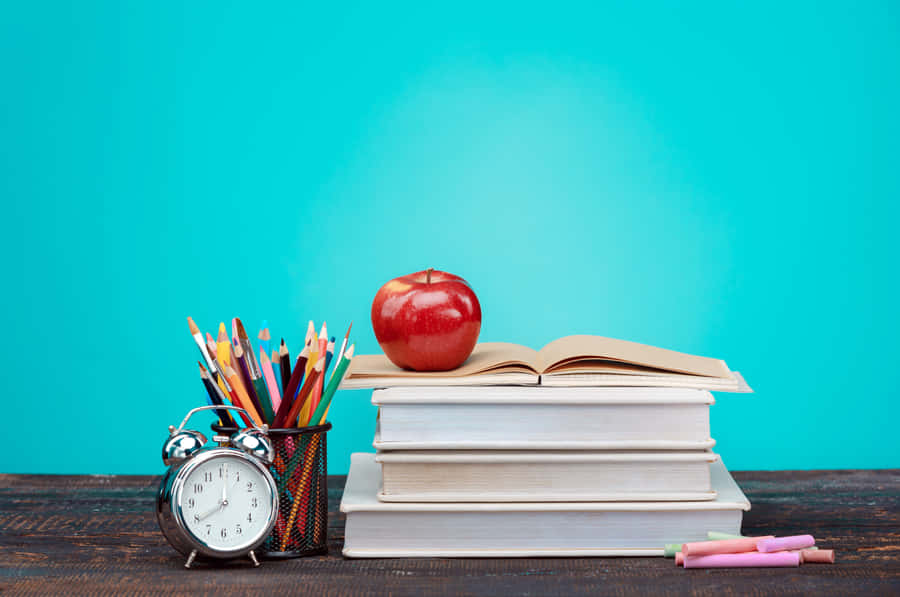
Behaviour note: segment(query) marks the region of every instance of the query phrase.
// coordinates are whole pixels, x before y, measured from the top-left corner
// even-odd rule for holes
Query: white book
[[[711,486],[710,466],[719,457],[708,451],[442,451],[401,451],[376,453],[375,461],[381,465],[383,482],[378,497],[381,501],[402,502],[523,502],[578,501],[702,501],[715,499],[716,495]]]
[[[353,558],[446,557],[637,556],[661,556],[666,543],[706,540],[709,530],[733,534],[740,533],[743,512],[751,506],[720,460],[712,465],[712,485],[717,494],[716,500],[691,502],[575,502],[537,503],[385,503],[377,499],[381,483],[380,469],[373,454],[356,453],[351,456],[351,467],[341,506],[346,516],[344,555]]]
[[[715,443],[710,436],[709,407],[715,401],[709,391],[677,388],[571,388],[494,386],[484,387],[397,387],[373,391],[372,401],[380,410],[374,445],[379,450],[533,450],[537,449],[688,450],[710,449]]]

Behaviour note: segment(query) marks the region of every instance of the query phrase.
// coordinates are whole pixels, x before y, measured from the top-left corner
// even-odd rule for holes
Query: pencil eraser
[[[683,566],[684,562],[684,557],[683,553],[679,551],[675,553],[675,560],[676,566]]]
[[[764,539],[773,539],[774,535],[764,537],[753,537],[737,539],[731,539],[712,541],[685,543],[682,548],[685,557],[718,554],[740,553],[756,551],[757,547],[757,543]]]
[[[791,536],[761,539],[757,542],[756,546],[757,552],[766,553],[807,548],[815,545],[815,538],[811,535],[797,535]]]
[[[737,535],[715,531],[709,531],[707,534],[709,540],[724,540],[746,538],[742,535]]]
[[[682,548],[682,543],[672,543],[670,544],[665,544],[664,549],[664,557],[674,557],[676,553],[681,552]]]
[[[800,554],[802,563],[834,563],[835,559],[834,551],[829,549],[816,550],[812,549],[805,549],[800,551]]]
[[[796,567],[800,565],[800,554],[789,552],[763,553],[754,552],[738,553],[716,554],[704,556],[684,556],[684,568],[732,568],[755,567]]]

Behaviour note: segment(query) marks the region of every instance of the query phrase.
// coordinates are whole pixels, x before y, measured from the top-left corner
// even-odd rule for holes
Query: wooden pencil
[[[243,386],[249,398],[259,413],[263,412],[256,390],[253,377],[250,372],[246,354],[244,353],[243,348],[240,343],[232,347],[233,353],[234,367],[240,378],[243,383]]]
[[[268,356],[270,349],[270,341],[271,337],[267,321],[263,320],[262,324],[262,328],[258,335],[259,344],[259,348],[265,352]],[[262,365],[260,362],[260,366]]]
[[[231,346],[225,326],[225,324],[220,322],[217,340],[217,359],[223,364],[227,366],[231,365]]]
[[[213,404],[221,406],[226,404],[225,397],[221,395],[221,390],[215,381],[214,382],[202,363],[198,362],[201,378]],[[221,424],[227,427],[237,427],[228,410],[223,409],[215,411],[219,417]]]
[[[251,401],[236,372],[230,366],[226,366],[224,372],[226,378],[234,390],[241,405],[249,414],[257,426],[262,426],[263,422],[258,411]]]
[[[352,328],[353,322],[351,321],[346,332],[341,344],[340,350],[337,354],[337,362],[340,363],[346,349],[348,342],[350,333]]]
[[[206,334],[206,344],[208,353],[213,360],[217,359],[217,349],[216,342],[208,331]]]
[[[296,393],[302,380],[309,352],[308,347],[304,347],[297,359],[293,372],[283,393],[281,403],[276,413],[273,425],[275,426],[282,421],[286,419],[295,399]]]
[[[260,350],[260,361],[268,395],[269,403],[267,417],[267,421],[270,425],[274,420],[274,413],[280,404],[281,400],[280,392],[272,364],[268,356],[265,351]]]
[[[326,411],[329,407],[332,399],[352,359],[354,351],[354,347],[352,344],[342,359],[338,364],[317,408],[313,414],[309,418],[308,424],[313,425],[318,425],[323,424]]]
[[[321,375],[312,391],[311,398],[300,415],[301,423],[310,420],[310,415],[317,407],[321,398],[325,379],[323,367],[323,375]],[[328,340],[327,331],[327,325],[324,321],[320,332],[316,337],[318,344],[318,350],[315,356],[317,360],[321,358],[327,360],[327,352],[326,354]]]
[[[280,356],[277,350],[273,349],[270,362],[272,367],[279,393],[279,398],[284,388],[282,384]],[[272,406],[277,412],[277,407]]]
[[[279,361],[281,369],[282,391],[283,393],[287,386],[291,376],[291,364],[289,350],[283,338],[282,337],[279,349]]]
[[[298,393],[290,410],[284,420],[277,422],[276,427],[281,428],[296,427],[302,411],[306,406],[312,393],[313,389],[321,375],[324,365],[324,358],[321,358],[312,369],[303,386]]]
[[[198,327],[190,316],[187,317],[191,334],[198,347],[208,370],[212,372],[216,372],[216,368],[214,362],[209,353],[205,344],[203,335]]]

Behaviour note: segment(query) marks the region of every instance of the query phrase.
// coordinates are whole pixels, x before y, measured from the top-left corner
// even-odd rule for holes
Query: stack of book
[[[570,336],[551,343],[539,351],[507,343],[481,343],[461,368],[447,372],[420,373],[398,369],[384,355],[359,355],[353,362],[342,388],[373,388],[372,402],[380,408],[373,454],[354,454],[341,508],[347,515],[344,554],[349,557],[434,557],[662,555],[664,544],[706,540],[708,530],[739,535],[743,511],[751,506],[713,450],[709,414],[713,391],[750,392],[739,373],[730,371],[723,361],[597,336]]]

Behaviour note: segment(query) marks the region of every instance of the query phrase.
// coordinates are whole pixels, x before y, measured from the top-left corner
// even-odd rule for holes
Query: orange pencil
[[[250,414],[257,426],[262,426],[263,422],[258,412],[252,402],[236,372],[230,366],[226,365],[224,372],[225,376],[229,383],[235,391],[242,407]]]

